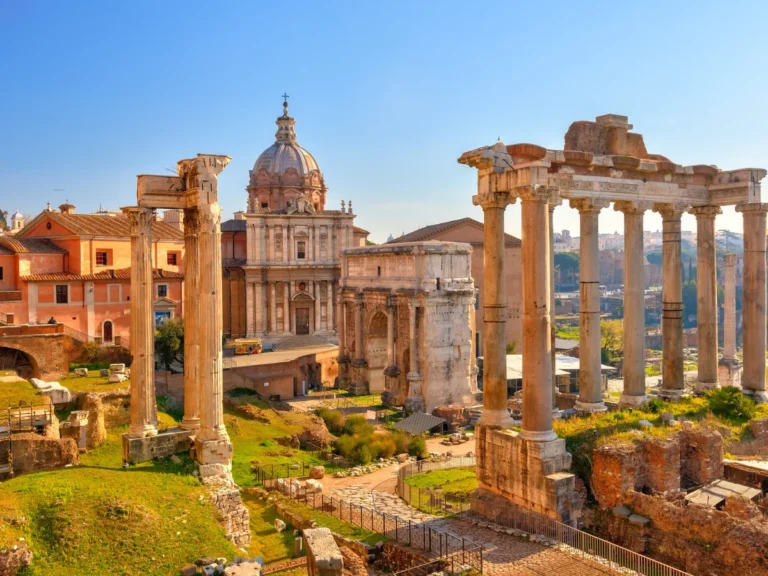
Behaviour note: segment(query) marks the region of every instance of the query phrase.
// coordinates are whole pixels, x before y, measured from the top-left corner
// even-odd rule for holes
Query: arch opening
[[[366,357],[368,364],[369,391],[372,393],[382,393],[385,389],[385,380],[384,369],[386,368],[387,354],[387,317],[379,310],[372,318],[369,327],[366,345]]]
[[[30,355],[20,350],[4,346],[0,346],[0,370],[5,371],[13,371],[20,377],[28,380],[33,377],[40,377],[40,372],[36,360]]]

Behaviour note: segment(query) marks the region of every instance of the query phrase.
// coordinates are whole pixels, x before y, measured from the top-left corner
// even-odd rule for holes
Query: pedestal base
[[[496,428],[507,429],[512,428],[515,424],[515,422],[507,409],[495,410],[491,410],[483,409],[480,417],[476,425]]]
[[[750,396],[755,402],[759,404],[768,402],[768,392],[761,390],[757,391],[749,389],[742,389],[743,394]]]
[[[728,386],[741,387],[741,370],[742,364],[738,361],[734,359],[721,359],[718,365],[718,379],[720,387]]]
[[[176,454],[189,452],[192,445],[191,432],[180,428],[167,429],[154,436],[148,436],[141,438],[131,437],[128,433],[122,435],[123,455],[123,463],[136,464],[158,458],[166,457]]]
[[[209,478],[214,476],[231,478],[231,467],[233,451],[233,447],[228,437],[225,436],[218,439],[212,440],[204,440],[196,439],[195,444],[197,460],[201,479]]]
[[[713,382],[697,381],[696,388],[700,391],[710,390],[716,388],[721,387],[717,381]]]
[[[416,413],[423,413],[425,410],[425,406],[423,398],[419,396],[411,396],[406,399],[404,405],[404,412],[408,415]]]
[[[389,367],[384,370],[385,389],[382,395],[382,403],[386,406],[401,406],[404,404],[406,397],[406,392],[400,384],[400,370],[395,367]]]
[[[684,389],[666,389],[662,388],[659,392],[658,396],[665,400],[674,401],[678,401],[687,395]]]
[[[633,395],[623,394],[622,395],[619,400],[619,408],[623,408],[630,407],[632,408],[643,405],[649,401],[649,397],[646,395],[637,396]]]
[[[606,406],[603,402],[591,403],[579,401],[576,401],[574,408],[579,412],[600,412],[608,410]]]
[[[198,430],[200,427],[200,418],[190,418],[184,417],[180,425],[183,430],[191,431],[192,432]]]
[[[355,395],[366,395],[369,393],[368,370],[368,366],[366,361],[362,359],[355,359],[350,365],[351,381],[348,387],[350,394]]]
[[[480,488],[472,497],[471,510],[492,519],[502,517],[510,503],[555,519],[575,527],[581,515],[583,500],[575,488],[575,476],[565,471],[571,466],[571,455],[565,450],[565,440],[535,441],[526,440],[514,431],[480,427],[477,433],[477,470]]]

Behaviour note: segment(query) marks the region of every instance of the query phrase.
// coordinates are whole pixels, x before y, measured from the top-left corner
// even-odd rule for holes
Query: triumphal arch
[[[580,396],[576,408],[584,413],[605,410],[600,387],[599,273],[598,213],[611,204],[625,215],[624,374],[623,406],[636,406],[646,401],[644,360],[643,217],[648,210],[660,213],[663,219],[663,396],[674,400],[684,394],[680,217],[686,210],[697,217],[699,389],[715,387],[718,383],[715,220],[723,205],[735,205],[744,218],[744,362],[743,392],[765,402],[766,338],[766,218],[768,203],[761,203],[760,184],[767,171],[755,167],[725,171],[711,165],[682,166],[661,155],[648,153],[641,134],[633,133],[627,117],[611,114],[598,117],[595,122],[575,121],[566,132],[564,150],[551,150],[532,144],[506,145],[502,142],[463,153],[458,162],[477,169],[478,183],[473,203],[483,208],[485,224],[484,319],[484,404],[477,437],[479,491],[472,503],[476,510],[489,514],[509,500],[571,524],[577,522],[582,504],[574,488],[574,476],[566,472],[571,462],[563,441],[553,432],[553,264],[552,213],[563,200],[580,211]],[[505,340],[504,214],[507,206],[520,199],[522,212],[523,343],[523,404],[522,431],[514,432],[507,408]]]
[[[231,471],[232,447],[223,420],[222,308],[221,208],[218,202],[218,176],[231,160],[228,156],[199,154],[195,158],[178,161],[176,176],[139,175],[137,185],[138,206],[122,208],[130,220],[132,253],[131,312],[131,420],[129,429],[122,439],[125,462],[135,462],[184,450],[193,439],[201,477],[229,476]],[[181,427],[158,433],[154,378],[154,321],[152,311],[152,249],[151,226],[155,209],[182,209],[184,214],[185,251],[184,317],[184,415]]]

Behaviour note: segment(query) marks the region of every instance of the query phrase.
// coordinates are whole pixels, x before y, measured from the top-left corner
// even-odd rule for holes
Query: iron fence
[[[454,515],[469,511],[471,500],[468,496],[446,493],[439,489],[419,488],[406,483],[406,479],[411,476],[437,470],[476,467],[476,458],[464,456],[452,458],[435,462],[429,461],[419,461],[406,464],[399,469],[396,490],[397,495],[407,503],[416,508],[434,514]]]
[[[295,479],[304,468],[307,472],[310,466],[300,465],[298,469],[279,465],[276,467],[255,467],[254,471],[259,482],[267,488],[275,490],[292,499],[303,503],[313,509],[329,514],[338,519],[372,532],[384,535],[390,539],[404,545],[414,547],[434,555],[438,558],[451,560],[455,565],[461,565],[481,573],[483,569],[483,547],[474,541],[434,528],[429,522],[418,522],[334,497],[311,491]]]

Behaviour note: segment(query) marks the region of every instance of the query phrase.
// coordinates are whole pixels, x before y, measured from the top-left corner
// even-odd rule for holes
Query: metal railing
[[[295,479],[284,477],[273,478],[274,471],[255,466],[253,471],[265,488],[275,490],[292,499],[304,503],[311,508],[327,513],[339,519],[369,531],[383,535],[403,545],[415,547],[442,559],[453,559],[454,564],[459,564],[483,573],[483,546],[473,541],[436,529],[428,522],[420,522],[409,520],[364,506],[314,492],[310,492]],[[289,465],[276,467],[278,472],[295,473],[296,477],[303,465],[292,470]]]
[[[94,341],[95,342],[99,342],[100,338],[93,336],[81,331],[75,329],[63,323],[63,333],[69,336],[73,339],[79,341],[83,343]]]
[[[469,511],[471,500],[469,496],[459,496],[445,493],[439,489],[418,488],[409,484],[404,480],[411,476],[437,470],[476,467],[476,458],[463,456],[434,462],[428,461],[419,461],[406,464],[399,469],[396,490],[396,494],[408,504],[423,511],[434,514],[454,515]]]
[[[611,570],[628,571],[647,576],[691,576],[689,573],[637,553],[618,545],[534,512],[525,510],[512,505],[506,507],[487,511],[481,518],[507,528],[545,537],[565,546],[564,551],[594,561],[595,557],[603,559],[602,564]]]

